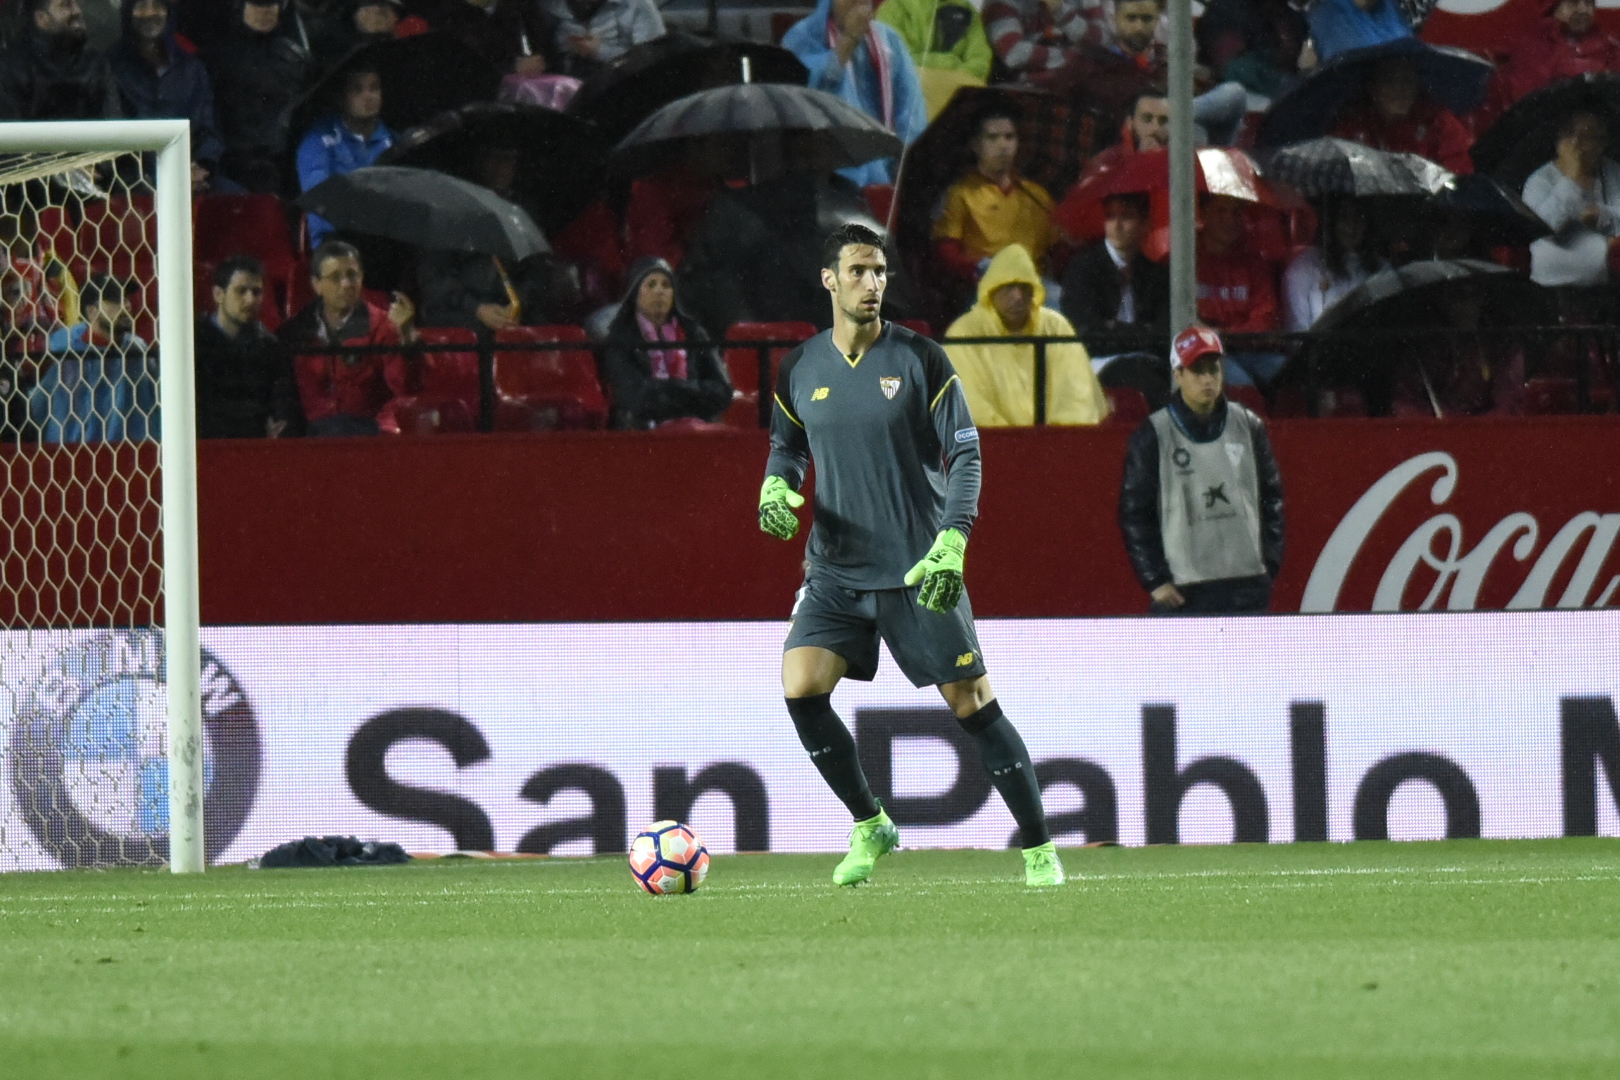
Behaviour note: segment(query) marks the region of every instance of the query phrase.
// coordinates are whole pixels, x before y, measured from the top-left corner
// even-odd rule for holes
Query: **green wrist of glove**
[[[917,598],[918,605],[937,613],[946,613],[954,610],[961,598],[963,590],[963,572],[966,538],[959,530],[947,529],[939,533],[925,557],[910,569],[903,580],[907,587],[921,583]]]
[[[783,540],[791,540],[797,533],[799,521],[793,510],[804,504],[805,498],[793,490],[783,477],[771,476],[765,480],[760,493],[759,512],[759,526],[764,533]]]

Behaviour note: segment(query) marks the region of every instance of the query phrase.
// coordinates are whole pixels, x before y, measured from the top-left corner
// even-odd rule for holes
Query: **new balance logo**
[[[971,651],[962,654],[956,658],[956,667],[964,667],[972,665],[975,659],[975,654]]]
[[[830,387],[819,387],[812,392],[811,401],[820,401],[828,398],[830,393]]]

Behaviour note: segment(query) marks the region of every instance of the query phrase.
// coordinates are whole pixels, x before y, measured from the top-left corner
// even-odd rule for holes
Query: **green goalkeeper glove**
[[[796,535],[800,522],[792,510],[803,505],[805,501],[804,497],[791,489],[783,477],[771,476],[765,480],[760,493],[759,512],[759,524],[762,531],[781,540],[790,540]]]
[[[908,587],[922,581],[916,601],[924,608],[937,613],[948,613],[957,606],[963,591],[963,570],[966,539],[959,530],[947,529],[939,533],[933,545],[923,559],[910,569],[903,580]]]

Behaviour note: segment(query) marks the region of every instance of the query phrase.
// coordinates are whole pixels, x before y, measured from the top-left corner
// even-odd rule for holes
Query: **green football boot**
[[[898,845],[899,838],[897,827],[880,805],[877,816],[855,823],[850,835],[849,853],[834,870],[833,880],[836,885],[855,885],[868,879],[878,858],[894,850]]]
[[[1023,849],[1022,853],[1024,858],[1026,870],[1026,885],[1030,887],[1050,887],[1062,885],[1066,880],[1064,870],[1053,843],[1049,842],[1038,847]]]

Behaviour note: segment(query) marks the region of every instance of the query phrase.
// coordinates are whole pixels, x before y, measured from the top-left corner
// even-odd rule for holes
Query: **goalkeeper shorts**
[[[784,650],[800,647],[819,647],[835,653],[848,662],[847,678],[871,682],[877,674],[880,638],[886,645],[903,673],[917,687],[945,684],[984,675],[986,670],[976,635],[970,603],[965,589],[955,609],[947,613],[934,613],[917,604],[918,587],[864,591],[852,590],[807,578],[797,597]]]

